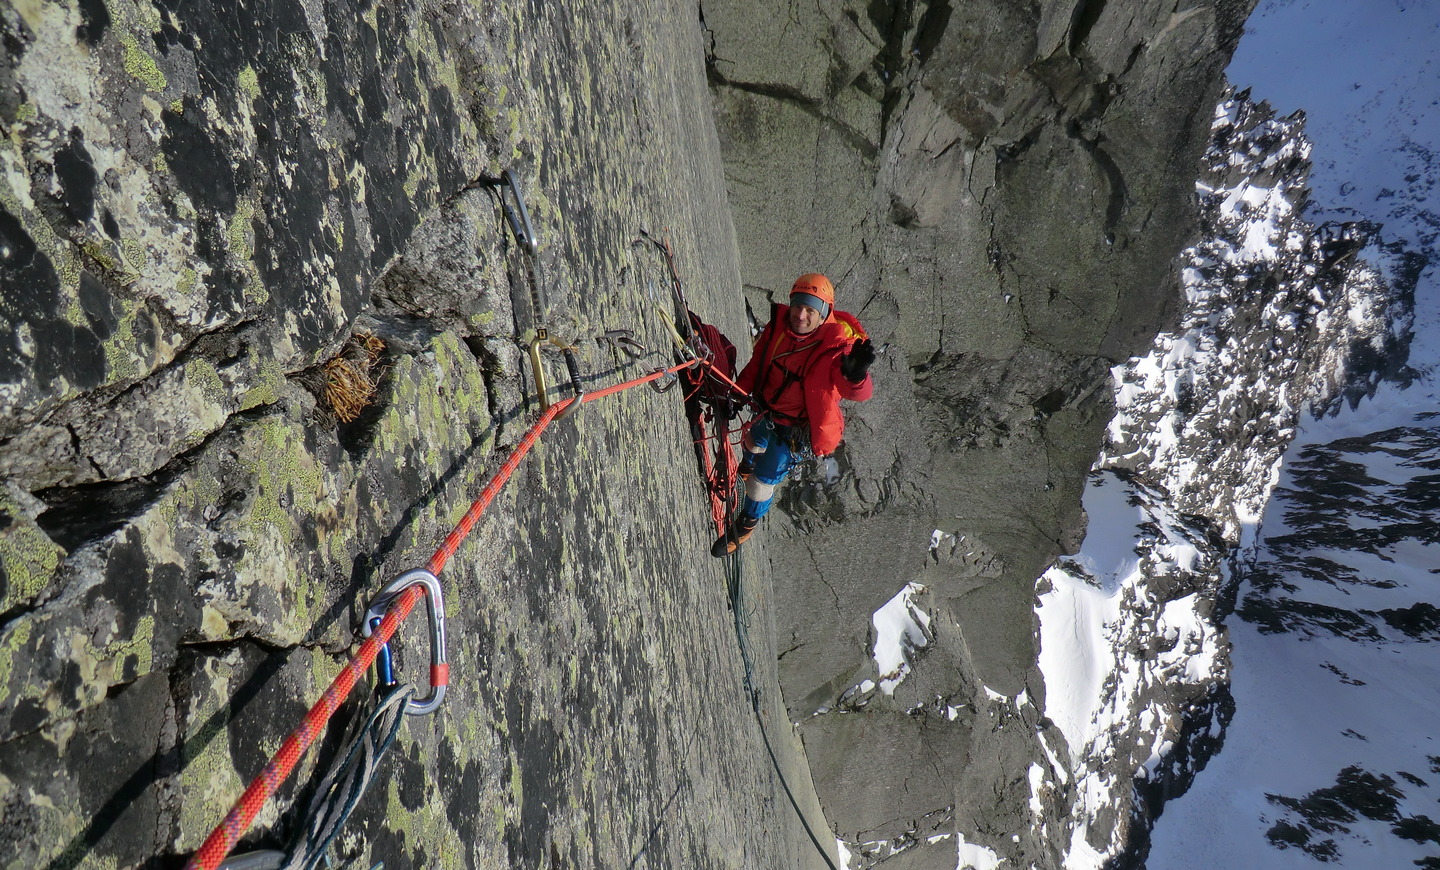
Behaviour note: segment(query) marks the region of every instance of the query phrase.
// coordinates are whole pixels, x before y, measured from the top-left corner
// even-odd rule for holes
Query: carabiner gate
[[[502,197],[501,201],[502,209],[514,235],[526,249],[532,257],[538,256],[538,239],[533,228],[517,177],[511,169],[505,169],[500,182],[509,187],[515,203],[515,211]]]
[[[430,680],[431,692],[425,698],[407,701],[405,713],[415,716],[427,715],[437,710],[445,696],[449,673],[446,642],[445,614],[442,589],[435,575],[424,569],[413,569],[402,574],[389,583],[375,596],[365,614],[361,627],[362,635],[367,638],[372,635],[379,619],[384,617],[394,600],[412,586],[420,584],[426,594],[431,654]]]

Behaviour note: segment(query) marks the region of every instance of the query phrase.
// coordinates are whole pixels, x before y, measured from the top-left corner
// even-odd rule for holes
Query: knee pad
[[[762,482],[755,477],[751,477],[747,482],[746,489],[746,493],[747,497],[756,502],[765,502],[772,498],[776,489],[776,485]]]

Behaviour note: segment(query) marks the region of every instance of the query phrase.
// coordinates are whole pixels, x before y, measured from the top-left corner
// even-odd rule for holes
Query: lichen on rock
[[[368,598],[399,571],[423,564],[529,425],[538,403],[522,344],[542,324],[577,348],[588,387],[636,377],[670,359],[650,288],[667,286],[664,263],[633,243],[643,229],[669,234],[697,309],[739,333],[738,269],[714,134],[693,16],[599,2],[540,9],[446,2],[249,5],[205,8],[143,3],[23,4],[0,12],[10,63],[0,74],[0,116],[8,127],[0,199],[0,471],[7,480],[0,554],[6,577],[0,628],[0,845],[10,862],[55,868],[172,862],[196,847],[344,662]],[[679,403],[641,388],[609,399],[556,426],[444,573],[456,679],[440,714],[408,722],[336,854],[424,866],[558,865],[823,866],[793,816],[771,817],[781,794],[745,695],[723,580],[706,551],[708,513]],[[357,690],[328,734],[264,810],[242,848],[284,846],[366,690]],[[384,343],[370,370],[372,393],[354,415],[327,412],[315,378],[356,333]],[[510,238],[494,180],[514,168],[544,242],[533,263]],[[772,697],[764,720],[808,808],[801,750]],[[401,678],[424,682],[427,640],[412,622],[393,645]],[[595,340],[609,328],[629,328],[648,349],[638,363]],[[755,631],[759,685],[776,692],[771,635]],[[756,573],[753,593],[765,601],[769,577]]]

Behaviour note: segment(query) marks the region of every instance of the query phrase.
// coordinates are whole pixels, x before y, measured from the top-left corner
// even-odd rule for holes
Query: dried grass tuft
[[[325,363],[323,367],[325,378],[323,397],[339,421],[346,423],[352,422],[376,399],[379,374],[376,369],[385,348],[383,340],[373,335],[354,334],[338,355]]]

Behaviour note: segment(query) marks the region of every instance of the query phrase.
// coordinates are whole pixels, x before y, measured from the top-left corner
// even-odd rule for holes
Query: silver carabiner
[[[445,696],[449,675],[443,594],[437,577],[426,569],[413,569],[402,574],[390,582],[375,596],[366,612],[361,626],[362,636],[368,638],[373,635],[372,620],[384,616],[396,598],[414,585],[420,584],[426,593],[431,653],[430,682],[431,692],[425,698],[407,701],[405,713],[415,716],[427,715],[437,710]]]
[[[663,368],[658,368],[649,373],[654,374],[665,373],[660,377],[647,382],[649,387],[656,392],[662,394],[666,393],[680,381],[674,372],[670,372]]]
[[[533,258],[538,256],[539,243],[531,222],[517,177],[512,170],[506,169],[502,176],[502,183],[509,187],[512,193],[518,215],[502,197],[501,205],[512,232]]]

